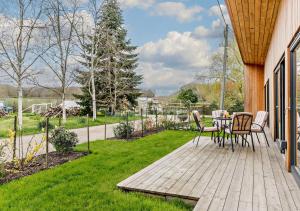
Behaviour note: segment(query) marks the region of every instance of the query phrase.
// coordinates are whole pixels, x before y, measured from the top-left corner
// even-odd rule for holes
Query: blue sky
[[[168,95],[176,91],[183,85],[195,81],[195,75],[207,70],[207,68],[210,63],[210,57],[215,51],[219,50],[219,46],[223,39],[223,24],[217,4],[217,0],[172,0],[168,1],[156,0],[120,0],[124,13],[125,25],[128,31],[128,36],[132,41],[133,44],[139,46],[139,51],[140,56],[138,72],[144,75],[144,82],[141,87],[145,89],[152,89],[158,95]],[[229,23],[229,20],[223,0],[219,1],[225,14],[225,18]]]

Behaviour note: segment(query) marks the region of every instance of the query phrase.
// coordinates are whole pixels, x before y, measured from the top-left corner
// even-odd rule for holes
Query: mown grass
[[[42,131],[39,127],[38,129],[38,123],[46,120],[45,119],[45,118],[40,116],[40,115],[31,114],[27,114],[25,113],[23,117],[23,129],[22,131],[23,135],[27,135],[39,133]],[[12,114],[6,117],[0,118],[0,138],[6,138],[8,135],[8,130],[14,128],[14,116],[16,116]],[[124,118],[119,116],[99,116],[94,122],[90,117],[89,124],[91,126],[97,126],[106,124],[110,124],[117,123],[123,120],[124,120]],[[85,127],[87,126],[87,118],[85,117],[68,117],[67,122],[63,125],[68,129],[73,129]],[[50,120],[50,124],[57,126],[59,125],[59,118],[51,118]],[[138,117],[130,116],[128,120],[134,120],[140,118]]]
[[[119,190],[116,185],[121,181],[177,148],[193,138],[195,134],[194,132],[176,131],[165,131],[158,134],[152,135],[133,142],[115,141],[98,141],[91,144],[92,154],[86,157],[80,159],[40,173],[0,186],[0,210],[169,210],[190,210],[193,208],[180,201],[166,201],[159,198],[146,196],[138,193],[126,193]],[[77,150],[86,150],[86,144],[77,146]]]

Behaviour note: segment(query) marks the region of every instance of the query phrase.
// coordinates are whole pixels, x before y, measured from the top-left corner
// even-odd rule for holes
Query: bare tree
[[[74,25],[73,26],[77,36],[80,52],[82,53],[83,61],[80,63],[84,63],[87,68],[87,70],[90,75],[90,80],[87,81],[89,87],[89,91],[92,99],[92,104],[93,120],[96,120],[97,116],[96,97],[95,79],[95,75],[96,69],[100,61],[96,54],[100,43],[98,37],[96,36],[97,24],[100,15],[100,1],[96,0],[88,0],[87,9],[84,13],[78,15],[81,21],[79,21],[76,26],[72,20],[73,19],[68,18],[69,22]],[[87,46],[90,46],[90,52],[87,51]]]
[[[67,118],[66,113],[66,107],[65,103],[66,99],[66,90],[74,81],[75,66],[77,62],[75,58],[74,59],[76,44],[76,36],[75,31],[73,26],[77,25],[78,18],[76,17],[79,7],[79,0],[71,0],[67,1],[61,0],[47,0],[46,3],[45,15],[46,13],[49,29],[48,33],[49,45],[52,47],[44,54],[41,57],[47,67],[54,75],[59,84],[59,88],[54,88],[54,84],[52,83],[44,85],[36,80],[35,80],[39,86],[50,89],[55,92],[61,96],[61,101],[63,121],[65,123]]]
[[[41,20],[43,8],[43,0],[0,0],[1,8],[5,8],[1,15],[0,38],[0,69],[8,75],[17,86],[18,94],[18,116],[19,128],[22,129],[23,117],[22,119],[23,101],[23,87],[26,80],[33,75],[38,73],[35,70],[34,65],[42,55],[46,52],[48,48],[42,48],[44,25]]]

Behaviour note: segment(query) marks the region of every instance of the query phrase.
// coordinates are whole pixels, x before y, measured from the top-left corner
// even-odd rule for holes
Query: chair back
[[[223,114],[228,111],[224,110],[214,110],[216,111],[212,111],[212,117],[214,118],[222,116],[221,115],[222,112]]]
[[[255,124],[259,125],[263,128],[264,128],[267,122],[268,118],[268,112],[264,111],[258,111],[256,117],[254,121]]]
[[[235,113],[233,116],[232,124],[231,129],[232,132],[238,134],[249,134],[251,131],[251,129],[253,117],[252,113],[242,112],[238,113]]]
[[[192,111],[193,117],[198,128],[198,129],[202,129],[201,130],[205,127],[204,126],[201,120],[202,120],[200,113],[197,111],[195,110],[193,112]]]

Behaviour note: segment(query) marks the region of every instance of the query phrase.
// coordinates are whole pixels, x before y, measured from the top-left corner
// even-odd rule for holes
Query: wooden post
[[[129,136],[128,131],[129,133],[128,129],[129,131],[129,123],[128,110],[126,113],[126,140],[128,140]]]
[[[188,108],[188,129],[192,128],[190,126],[190,117],[191,107],[191,103],[189,103]]]
[[[105,122],[104,128],[105,126],[104,131],[104,140],[108,139],[107,138],[107,134],[106,136],[107,130],[107,124]]]
[[[88,153],[90,153],[90,137],[89,122],[89,114],[87,114],[87,137],[88,149]]]
[[[13,148],[13,160],[15,160],[16,156],[16,146],[17,132],[17,116],[15,116],[14,119],[14,133]]]
[[[143,118],[143,110],[141,107],[141,125],[142,129],[141,127],[142,131],[142,138],[144,135],[144,131]]]
[[[46,168],[48,168],[48,160],[49,146],[49,117],[47,117],[46,120]]]
[[[158,117],[157,108],[155,108],[155,117],[156,121],[155,119],[156,123],[156,131],[158,127]]]

